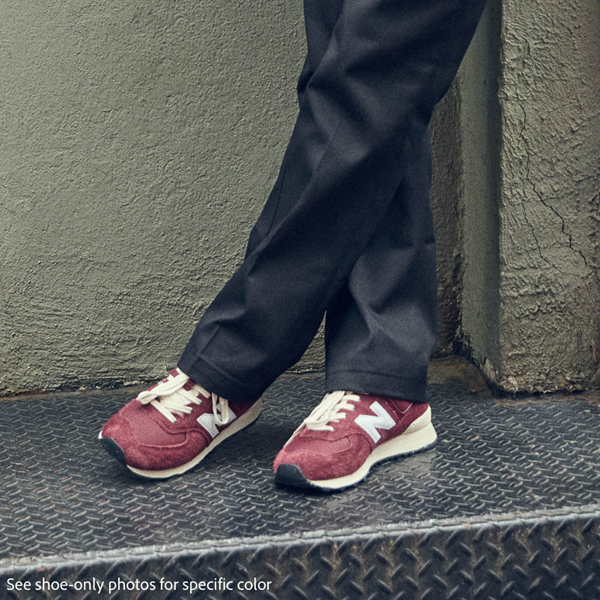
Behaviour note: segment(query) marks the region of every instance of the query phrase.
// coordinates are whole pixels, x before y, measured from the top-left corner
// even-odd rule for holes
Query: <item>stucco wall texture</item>
[[[154,380],[173,366],[204,309],[242,259],[246,238],[273,184],[296,114],[295,86],[305,52],[301,1],[267,0],[234,4],[213,0],[160,3],[66,0],[60,4],[26,1],[0,4],[0,128],[3,136],[0,151],[0,396],[24,391]],[[304,369],[323,365],[323,344],[317,339],[298,367]],[[438,189],[451,190],[452,168],[441,166]],[[442,298],[451,307],[453,290],[451,279],[442,278]],[[440,347],[450,347],[456,316],[444,331]],[[453,230],[447,230],[442,248],[453,246]],[[445,128],[436,136],[443,141]]]
[[[154,380],[173,366],[203,311],[242,259],[246,238],[272,186],[296,115],[295,83],[305,54],[301,1],[267,0],[235,4],[212,0],[151,4],[138,1],[68,0],[54,5],[25,0],[17,3],[0,2],[0,131],[0,393]],[[448,353],[459,343],[493,381],[510,390],[572,389],[598,383],[600,312],[596,307],[599,290],[600,90],[600,4],[595,0],[543,3],[492,0],[457,81],[437,110],[434,121],[434,183],[432,193],[438,243],[440,330],[437,353]],[[297,368],[306,369],[322,366],[322,340],[317,339]]]
[[[600,4],[595,0],[574,0],[558,2],[504,0],[501,26],[502,68],[499,93],[502,115],[500,218],[500,323],[499,328],[500,364],[488,364],[488,376],[510,391],[527,390],[579,389],[598,383],[600,354],[600,278]]]
[[[59,3],[3,2],[0,23],[0,126],[2,137],[0,152],[0,392],[152,379],[172,368],[204,308],[242,258],[245,239],[268,192],[293,124],[295,80],[303,59],[302,5],[275,0],[231,4],[215,0],[162,3],[69,0]]]

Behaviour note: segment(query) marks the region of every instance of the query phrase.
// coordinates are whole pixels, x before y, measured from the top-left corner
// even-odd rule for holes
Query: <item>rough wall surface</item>
[[[436,233],[436,253],[438,280],[438,301],[439,327],[437,344],[434,353],[438,355],[446,355],[452,353],[459,324],[459,308],[458,297],[460,286],[460,238],[461,222],[459,218],[459,206],[461,194],[463,166],[460,129],[461,125],[460,114],[461,96],[458,76],[443,100],[436,107],[432,124],[432,148],[433,170],[431,196],[431,201]]]
[[[598,381],[600,335],[599,286],[600,240],[600,4],[595,0],[574,0],[559,2],[505,0],[503,4],[502,39],[502,76],[500,90],[503,126],[501,154],[501,236],[500,334],[501,364],[492,376],[501,386],[509,390],[528,390],[577,389]]]
[[[302,60],[301,4],[275,0],[230,5],[219,1],[160,3],[69,0],[61,3],[3,2],[0,23],[0,131],[0,257],[1,261],[0,322],[0,392],[155,378],[173,365],[206,305],[242,258],[245,239],[269,190],[293,123],[295,79]]]
[[[0,24],[0,129],[0,395],[17,391],[155,379],[173,365],[200,315],[242,258],[246,237],[272,185],[296,112],[294,89],[304,52],[301,3],[265,0],[235,6],[213,0],[162,5],[71,0],[53,6],[29,1],[2,4]],[[433,202],[437,228],[440,289],[440,334],[437,353],[450,352],[457,331],[489,378],[510,391],[571,389],[599,383],[600,201],[600,4],[595,0],[544,3],[490,0],[490,8],[452,91],[437,110],[434,123],[435,159]],[[322,343],[318,339],[298,367],[309,368],[322,364]],[[495,113],[495,57],[500,56],[499,117]]]
[[[501,20],[501,0],[489,0],[478,29],[459,73],[459,114],[462,164],[459,209],[460,230],[458,278],[459,285],[460,326],[457,338],[461,352],[465,350],[488,375],[498,368],[500,361],[499,328],[500,306],[500,269],[499,246],[500,216],[499,211],[501,120],[498,98],[500,24]]]
[[[295,85],[305,51],[301,1],[267,0],[233,4],[212,0],[159,3],[70,0],[55,4],[25,0],[16,3],[2,2],[0,25],[0,131],[0,393],[156,379],[173,366],[202,312],[242,259],[246,237],[273,183],[296,114]],[[445,198],[453,177],[444,166],[439,180],[442,223],[453,217]],[[322,364],[322,345],[318,340],[306,353],[300,368]],[[444,298],[452,298],[451,278],[441,276]],[[438,127],[438,139],[454,135],[452,124]],[[442,346],[447,349],[457,320],[454,314]],[[453,247],[452,232],[444,234],[440,252]]]

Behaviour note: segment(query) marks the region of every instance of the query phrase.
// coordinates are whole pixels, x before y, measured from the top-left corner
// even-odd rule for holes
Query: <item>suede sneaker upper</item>
[[[364,478],[373,464],[394,456],[406,455],[431,446],[437,440],[431,421],[431,412],[428,404],[411,402],[387,397],[341,391],[336,391],[328,394],[296,431],[277,456],[274,463],[277,481],[282,484],[303,487],[313,487],[329,490],[341,489],[356,484]]]
[[[220,442],[249,425],[258,417],[261,409],[260,400],[248,403],[231,403],[215,394],[210,393],[176,368],[165,379],[149,388],[127,404],[106,423],[99,436],[108,452],[123,463],[134,473],[149,478],[165,478],[182,473],[194,467]]]

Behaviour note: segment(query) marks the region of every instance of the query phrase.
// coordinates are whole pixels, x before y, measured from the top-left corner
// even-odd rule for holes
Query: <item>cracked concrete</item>
[[[598,224],[598,206],[594,199],[600,186],[600,123],[597,106],[600,90],[600,6],[597,2],[585,0],[545,3],[538,0],[528,3],[507,0],[503,3],[502,28],[502,71],[499,94],[502,116],[500,216],[501,220],[500,339],[501,358],[494,380],[508,391],[542,391],[582,389],[597,383],[598,359],[596,349],[600,341],[600,312],[597,307],[600,288],[600,245],[596,232]]]
[[[525,154],[526,160],[526,180],[531,187],[538,200],[558,218],[561,224],[561,233],[568,238],[568,247],[581,257],[586,267],[590,266],[585,256],[581,250],[574,248],[572,234],[566,231],[566,222],[564,217],[551,205],[546,201],[536,186],[536,182],[532,179],[531,172],[531,165],[532,155],[540,150],[532,147],[525,133],[527,129],[527,113],[525,107],[521,102],[518,92],[516,92],[517,102],[520,108],[523,112],[523,126],[519,132],[526,146],[526,150]],[[560,264],[553,264],[544,256],[537,238],[537,233],[535,228],[527,221],[537,245],[542,259],[550,266],[562,272]],[[597,282],[600,281],[597,268],[591,271]],[[526,207],[525,202],[523,205],[524,217],[527,219]],[[529,43],[528,48],[530,49]]]

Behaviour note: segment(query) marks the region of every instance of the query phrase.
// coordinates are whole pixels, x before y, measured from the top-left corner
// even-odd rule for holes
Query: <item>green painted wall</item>
[[[67,0],[58,4],[27,1],[0,4],[0,129],[3,135],[0,150],[0,391],[85,385],[154,378],[173,366],[206,305],[242,258],[245,239],[274,178],[295,113],[294,85],[303,54],[302,5],[272,0],[232,5],[218,1],[162,3]]]

